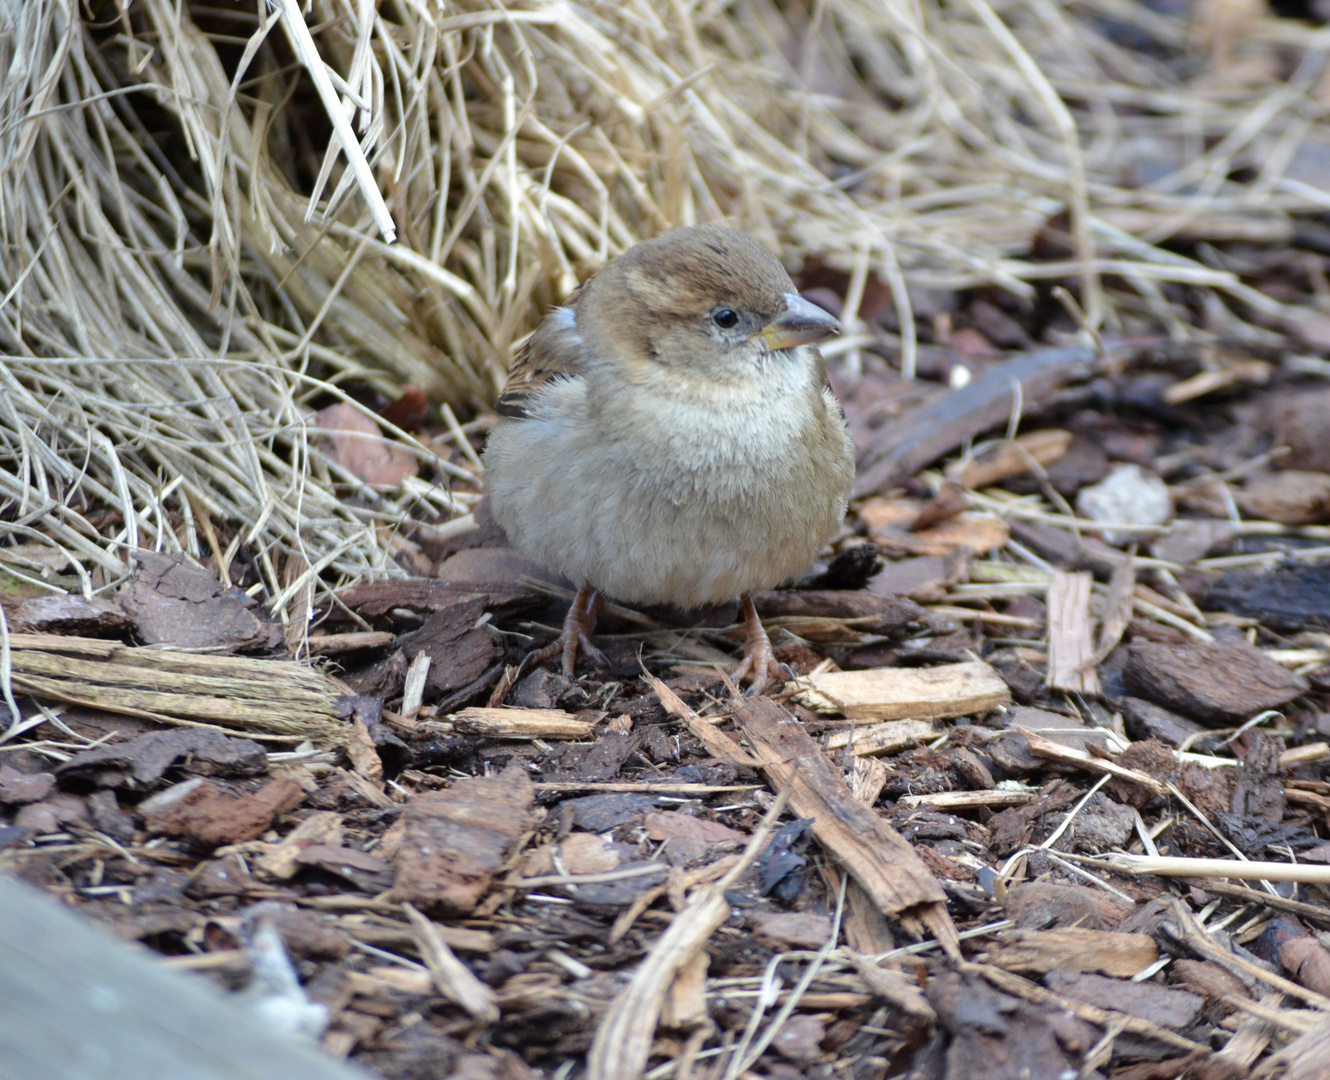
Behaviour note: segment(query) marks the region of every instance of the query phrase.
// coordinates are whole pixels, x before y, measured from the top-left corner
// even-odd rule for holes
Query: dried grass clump
[[[639,239],[681,222],[730,218],[796,262],[815,258],[849,275],[846,317],[853,322],[871,274],[887,283],[897,306],[903,367],[913,364],[910,285],[955,288],[989,281],[1029,296],[1036,279],[1072,278],[1091,327],[1139,312],[1186,334],[1160,282],[1215,288],[1267,321],[1293,317],[1220,265],[1204,265],[1154,246],[1173,234],[1278,238],[1289,231],[1288,212],[1325,209],[1330,196],[1300,167],[1330,146],[1318,97],[1328,40],[1254,16],[1240,26],[1211,26],[1217,66],[1272,60],[1237,77],[1177,75],[1186,28],[1140,5],[1098,0],[1078,4],[849,0],[813,4],[534,0],[508,7],[494,0],[312,0],[305,23],[294,0],[226,8],[153,0],[79,8],[70,0],[31,0],[0,11],[0,478],[6,508],[0,537],[52,546],[102,586],[124,573],[126,547],[207,550],[219,529],[224,550],[248,544],[263,569],[265,595],[280,608],[318,576],[346,581],[397,572],[386,552],[393,531],[423,516],[445,532],[470,501],[443,488],[465,472],[445,459],[461,445],[411,448],[435,474],[390,497],[356,482],[311,438],[310,413],[349,382],[392,395],[407,381],[460,410],[486,403],[501,381],[511,345],[586,272]],[[1026,257],[1036,231],[1065,212],[1065,258],[1037,264]],[[313,81],[299,63],[316,49],[329,66]],[[365,166],[348,168],[342,140],[358,139]],[[1104,295],[1104,273],[1124,280],[1129,291]],[[1160,175],[1131,174],[1146,159]]]

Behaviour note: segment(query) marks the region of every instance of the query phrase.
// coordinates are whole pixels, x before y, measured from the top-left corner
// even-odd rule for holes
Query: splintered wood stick
[[[1078,765],[1086,770],[1110,774],[1139,784],[1157,795],[1165,795],[1168,789],[1152,776],[1094,756],[1083,750],[1077,750],[1048,740],[1023,727],[1017,726],[1013,729],[1024,736],[1032,754],[1048,759]]]
[[[576,719],[572,714],[558,710],[471,707],[461,710],[450,718],[455,730],[462,733],[498,739],[579,739],[592,737],[597,724]]]
[[[928,806],[938,810],[951,810],[972,809],[985,806],[992,808],[1024,805],[1038,798],[1038,792],[1031,792],[996,790],[957,791],[901,796],[898,800],[898,805],[911,806]]]
[[[1116,871],[1136,875],[1153,874],[1170,877],[1197,878],[1231,878],[1330,885],[1330,866],[1266,861],[1247,861],[1206,858],[1194,858],[1167,856],[1151,856],[1110,853],[1094,857],[1094,861],[1108,866]]]

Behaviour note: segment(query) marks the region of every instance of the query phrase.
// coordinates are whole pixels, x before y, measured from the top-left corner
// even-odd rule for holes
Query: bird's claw
[[[745,679],[750,679],[750,685],[744,693],[744,698],[759,695],[772,685],[782,683],[787,676],[793,678],[793,674],[788,667],[775,659],[769,638],[762,626],[750,599],[745,597],[742,602],[747,631],[745,641],[744,658],[733,672],[731,678],[736,685]]]
[[[593,631],[601,601],[599,595],[593,590],[585,586],[578,591],[565,619],[561,633],[552,643],[529,654],[525,663],[533,666],[542,664],[559,656],[562,673],[570,679],[574,677],[577,654],[579,649],[599,667],[608,670],[611,664],[605,654],[591,643],[590,636]]]

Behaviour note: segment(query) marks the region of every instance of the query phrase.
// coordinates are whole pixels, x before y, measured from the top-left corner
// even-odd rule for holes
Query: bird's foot
[[[561,669],[565,676],[572,678],[579,649],[599,666],[608,667],[609,662],[605,655],[591,643],[590,637],[593,632],[602,600],[596,591],[585,585],[580,587],[566,616],[561,633],[551,644],[529,654],[526,660],[526,665],[537,666],[557,656],[561,658]]]
[[[751,597],[745,595],[741,600],[741,609],[744,616],[746,630],[743,660],[732,673],[731,677],[736,684],[746,679],[751,683],[746,695],[758,695],[774,684],[778,684],[793,676],[787,666],[778,662],[775,658],[770,640],[759,618]]]

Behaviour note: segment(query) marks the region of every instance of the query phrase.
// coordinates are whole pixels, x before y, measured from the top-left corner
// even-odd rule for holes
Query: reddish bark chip
[[[255,792],[238,796],[228,795],[211,781],[196,778],[173,786],[139,804],[138,813],[151,833],[181,836],[210,847],[256,839],[267,831],[276,815],[291,809],[304,798],[303,788],[293,780],[284,778],[271,781]]]
[[[471,912],[487,890],[492,875],[499,869],[513,843],[535,823],[532,811],[534,792],[527,774],[519,766],[510,766],[497,776],[461,780],[446,791],[418,795],[405,809],[406,831],[396,861],[394,899],[455,916]]]

